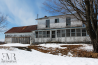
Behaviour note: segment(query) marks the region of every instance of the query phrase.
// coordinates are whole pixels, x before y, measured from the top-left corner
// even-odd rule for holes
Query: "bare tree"
[[[50,12],[54,13],[65,14],[72,14],[76,18],[84,23],[86,26],[87,33],[89,34],[92,44],[93,44],[94,52],[97,52],[98,54],[98,0],[47,0],[46,2],[45,0],[44,6],[45,4],[45,9]]]
[[[4,17],[4,15],[0,13],[0,32],[4,32],[6,30],[7,20],[6,22],[7,19],[5,15]]]

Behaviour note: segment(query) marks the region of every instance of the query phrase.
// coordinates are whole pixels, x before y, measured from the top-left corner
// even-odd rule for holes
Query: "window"
[[[81,36],[81,29],[76,29],[76,36]]]
[[[71,26],[71,19],[72,18],[68,17],[66,19],[66,26]]]
[[[55,19],[55,23],[59,23],[59,19]]]
[[[47,36],[47,31],[43,31],[43,38],[46,38]]]
[[[38,32],[35,32],[36,36],[37,39],[38,37]]]
[[[65,30],[62,30],[62,37],[65,37]]]
[[[37,30],[35,33],[36,38],[45,38],[50,37],[50,31],[39,31],[39,35]]]
[[[43,31],[43,38],[51,37],[50,36],[50,31]]]
[[[86,29],[82,29],[82,36],[86,36]]]
[[[70,29],[66,29],[66,37],[70,37]]]
[[[39,30],[39,38],[42,38],[42,34],[43,35],[41,30],[40,32]]]
[[[61,31],[59,30],[57,30],[57,37],[61,37]]]
[[[46,20],[46,28],[50,28],[50,20]]]
[[[71,36],[75,36],[75,29],[71,29]]]
[[[52,31],[52,38],[55,38],[55,31]]]
[[[47,37],[50,37],[50,31],[47,31]]]

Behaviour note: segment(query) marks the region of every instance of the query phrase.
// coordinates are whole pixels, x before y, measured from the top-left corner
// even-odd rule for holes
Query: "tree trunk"
[[[92,16],[90,10],[90,1],[89,0],[85,0],[86,8],[86,23],[87,21],[86,28],[88,34],[89,34],[91,41],[92,45],[93,43],[93,48],[94,50],[93,51],[97,53],[98,53],[98,37],[97,39],[98,35],[97,34],[98,32],[97,32],[93,29],[91,21],[90,16]],[[93,20],[92,22],[94,22]]]
[[[98,53],[98,41],[96,40],[92,40],[93,48],[93,52]]]

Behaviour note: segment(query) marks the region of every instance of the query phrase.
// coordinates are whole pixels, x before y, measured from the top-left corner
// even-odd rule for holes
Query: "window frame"
[[[75,29],[70,29],[71,30],[70,33],[71,31],[71,37],[75,37],[76,36],[75,32],[76,34],[75,30],[76,31]],[[74,32],[72,32],[72,30],[74,30]],[[73,34],[75,35],[72,36],[72,34]]]
[[[56,38],[56,33],[56,31],[51,31],[54,32],[55,32],[54,34],[52,33],[52,37],[51,38]],[[53,36],[54,36],[55,37],[53,37]]]
[[[57,30],[57,38],[58,37],[62,37],[62,36],[61,33],[62,35],[61,31],[62,30]],[[59,34],[58,32],[59,31]]]
[[[35,30],[35,34],[36,38],[40,38],[38,36],[38,31],[36,31]],[[36,33],[37,32],[37,35]]]
[[[76,36],[79,37],[77,34],[80,34],[81,37],[81,35],[81,29],[76,29],[76,32]],[[78,30],[80,30],[80,31],[77,31]]]
[[[86,33],[86,29],[84,28],[80,29],[82,30],[82,36],[84,36],[83,34],[85,33],[85,37],[86,35],[87,37]],[[83,29],[85,29],[85,32],[84,31],[83,33]]]
[[[43,38],[47,38],[47,31],[43,31],[43,35],[42,33]],[[44,32],[45,32],[45,33],[44,34]]]
[[[64,29],[64,30],[61,30],[62,33],[61,33],[61,37],[66,37],[66,30]],[[63,36],[64,33],[64,36]],[[64,32],[63,31],[64,31]]]
[[[55,18],[55,23],[59,23],[59,18],[57,18],[56,20]]]
[[[83,34],[85,33],[85,37],[86,35],[86,29],[84,28],[82,28],[82,35],[83,37],[84,35]],[[84,31],[83,33],[83,29],[85,29],[85,32]]]
[[[50,32],[51,31],[47,31],[47,39],[48,38],[50,38]],[[48,33],[49,32],[49,35]],[[48,37],[48,36],[49,36],[49,37]]]
[[[38,31],[38,38],[43,38],[43,31]],[[42,34],[39,34],[39,32],[42,32]],[[40,36],[42,37],[39,37]]]
[[[66,17],[66,26],[71,26],[71,17]]]
[[[50,19],[46,20],[46,28],[50,28],[50,20],[48,20]]]
[[[71,36],[71,32],[70,34],[71,30],[72,29],[67,29],[66,30],[66,37],[69,37]],[[69,34],[69,36],[67,36],[67,34]],[[68,32],[67,30],[68,30],[70,31]]]

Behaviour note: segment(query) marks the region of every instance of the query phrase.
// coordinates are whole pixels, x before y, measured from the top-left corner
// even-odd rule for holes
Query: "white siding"
[[[30,32],[32,33],[7,33],[4,35],[9,35],[9,37],[5,37],[5,42],[8,43],[12,43],[12,37],[30,37],[30,44],[33,43],[34,37],[34,33]]]
[[[38,29],[47,29],[46,26],[46,20],[50,20],[50,28],[65,28],[66,26],[66,17],[52,17],[51,19],[51,17],[47,19],[39,19],[38,22]],[[71,26],[69,27],[82,27],[82,22],[77,20],[77,19],[74,18],[70,16],[71,18]],[[55,23],[55,19],[56,19],[59,18],[59,23]]]
[[[66,37],[54,38],[55,39],[51,38],[35,38],[35,42],[87,42],[91,41],[89,36],[86,36],[82,37]]]
[[[16,37],[14,36],[18,37],[21,37],[21,35],[24,36],[31,36],[32,33],[7,33],[4,35],[11,35],[9,36]]]
[[[12,43],[12,38],[5,38],[5,43]]]

